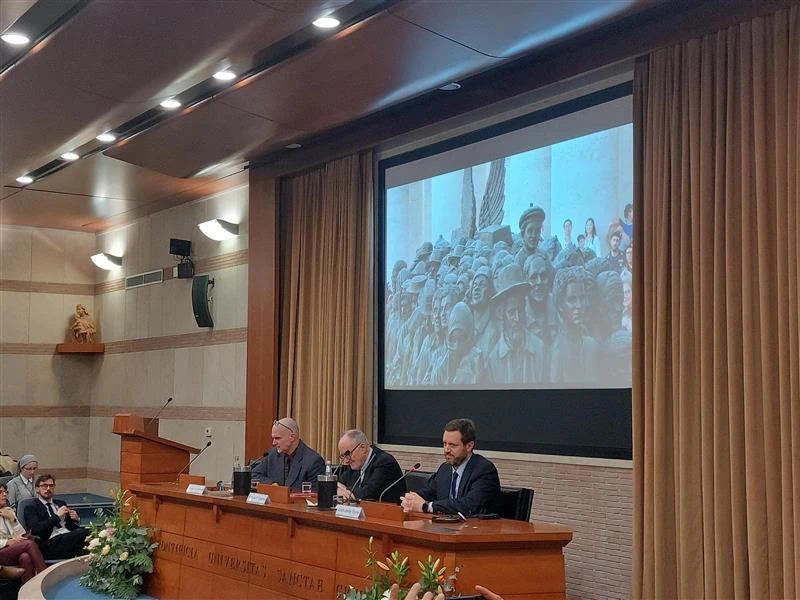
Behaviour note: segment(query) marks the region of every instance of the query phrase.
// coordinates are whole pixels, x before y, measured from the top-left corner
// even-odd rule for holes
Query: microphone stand
[[[145,431],[149,426],[151,424],[152,424],[161,413],[173,399],[172,397],[169,397],[164,404],[157,412],[155,416],[148,420],[144,427]]]
[[[175,483],[178,483],[180,476],[184,471],[190,467],[192,463],[204,453],[206,449],[212,445],[212,441],[210,439],[205,446],[198,452],[196,456],[189,461],[186,466],[185,466],[179,471],[175,481]]]
[[[421,465],[420,463],[416,463],[412,468],[407,471],[399,478],[392,483],[382,491],[379,497],[378,502],[382,502],[382,499],[385,493],[406,477],[409,474],[419,469]]]

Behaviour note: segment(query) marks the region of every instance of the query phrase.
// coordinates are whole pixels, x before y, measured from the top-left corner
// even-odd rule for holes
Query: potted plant
[[[106,521],[102,526],[95,523],[89,525],[90,535],[87,540],[89,571],[79,579],[82,585],[98,593],[122,599],[133,599],[139,595],[143,582],[143,574],[153,572],[152,555],[158,544],[151,542],[148,528],[139,526],[139,511],[131,505],[131,497],[127,491],[119,490],[114,493],[114,507],[110,514],[103,514],[102,508],[95,511],[99,522]]]

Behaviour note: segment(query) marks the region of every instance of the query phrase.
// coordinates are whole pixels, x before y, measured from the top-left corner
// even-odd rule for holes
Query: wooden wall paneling
[[[250,171],[249,206],[248,311],[245,453],[247,459],[260,456],[271,447],[271,429],[273,421],[278,418],[279,334],[279,267],[278,200],[277,178],[262,177],[257,169]]]

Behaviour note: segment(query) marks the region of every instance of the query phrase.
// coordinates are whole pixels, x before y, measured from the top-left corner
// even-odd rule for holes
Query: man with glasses
[[[338,442],[340,464],[338,491],[339,495],[347,499],[377,500],[383,491],[396,480],[402,477],[403,473],[397,461],[393,456],[370,444],[368,438],[362,431],[353,429],[345,432]],[[406,491],[405,481],[401,481],[389,488],[383,496],[383,500],[399,504],[400,498]]]
[[[87,529],[79,526],[79,517],[76,511],[68,507],[64,501],[53,498],[56,485],[54,477],[49,474],[43,474],[36,479],[37,500],[25,506],[24,517],[26,525],[32,533],[40,538],[40,547],[42,554],[46,560],[66,559],[88,553],[84,548],[86,539],[89,534]]]
[[[408,492],[402,499],[402,506],[406,512],[416,512],[472,515],[484,513],[500,513],[501,492],[499,478],[495,465],[487,459],[473,452],[476,441],[475,427],[471,419],[453,419],[446,424],[443,436],[443,445],[445,461],[419,492]]]
[[[271,435],[273,447],[266,456],[252,471],[252,480],[258,482],[283,485],[294,490],[300,490],[303,482],[310,482],[313,490],[317,490],[317,476],[325,472],[325,462],[319,454],[305,444],[300,438],[299,427],[294,419],[286,417],[274,422]]]

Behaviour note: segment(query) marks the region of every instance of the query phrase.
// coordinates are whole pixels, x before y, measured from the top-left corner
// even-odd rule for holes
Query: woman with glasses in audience
[[[34,481],[38,467],[38,458],[31,454],[26,454],[21,457],[18,462],[18,472],[17,476],[10,480],[7,485],[8,495],[7,501],[10,506],[15,509],[19,502],[25,498],[36,498]]]
[[[17,519],[14,511],[8,504],[8,490],[6,485],[0,483],[0,578],[11,579],[21,579],[23,584],[47,567],[36,542],[29,538]]]

